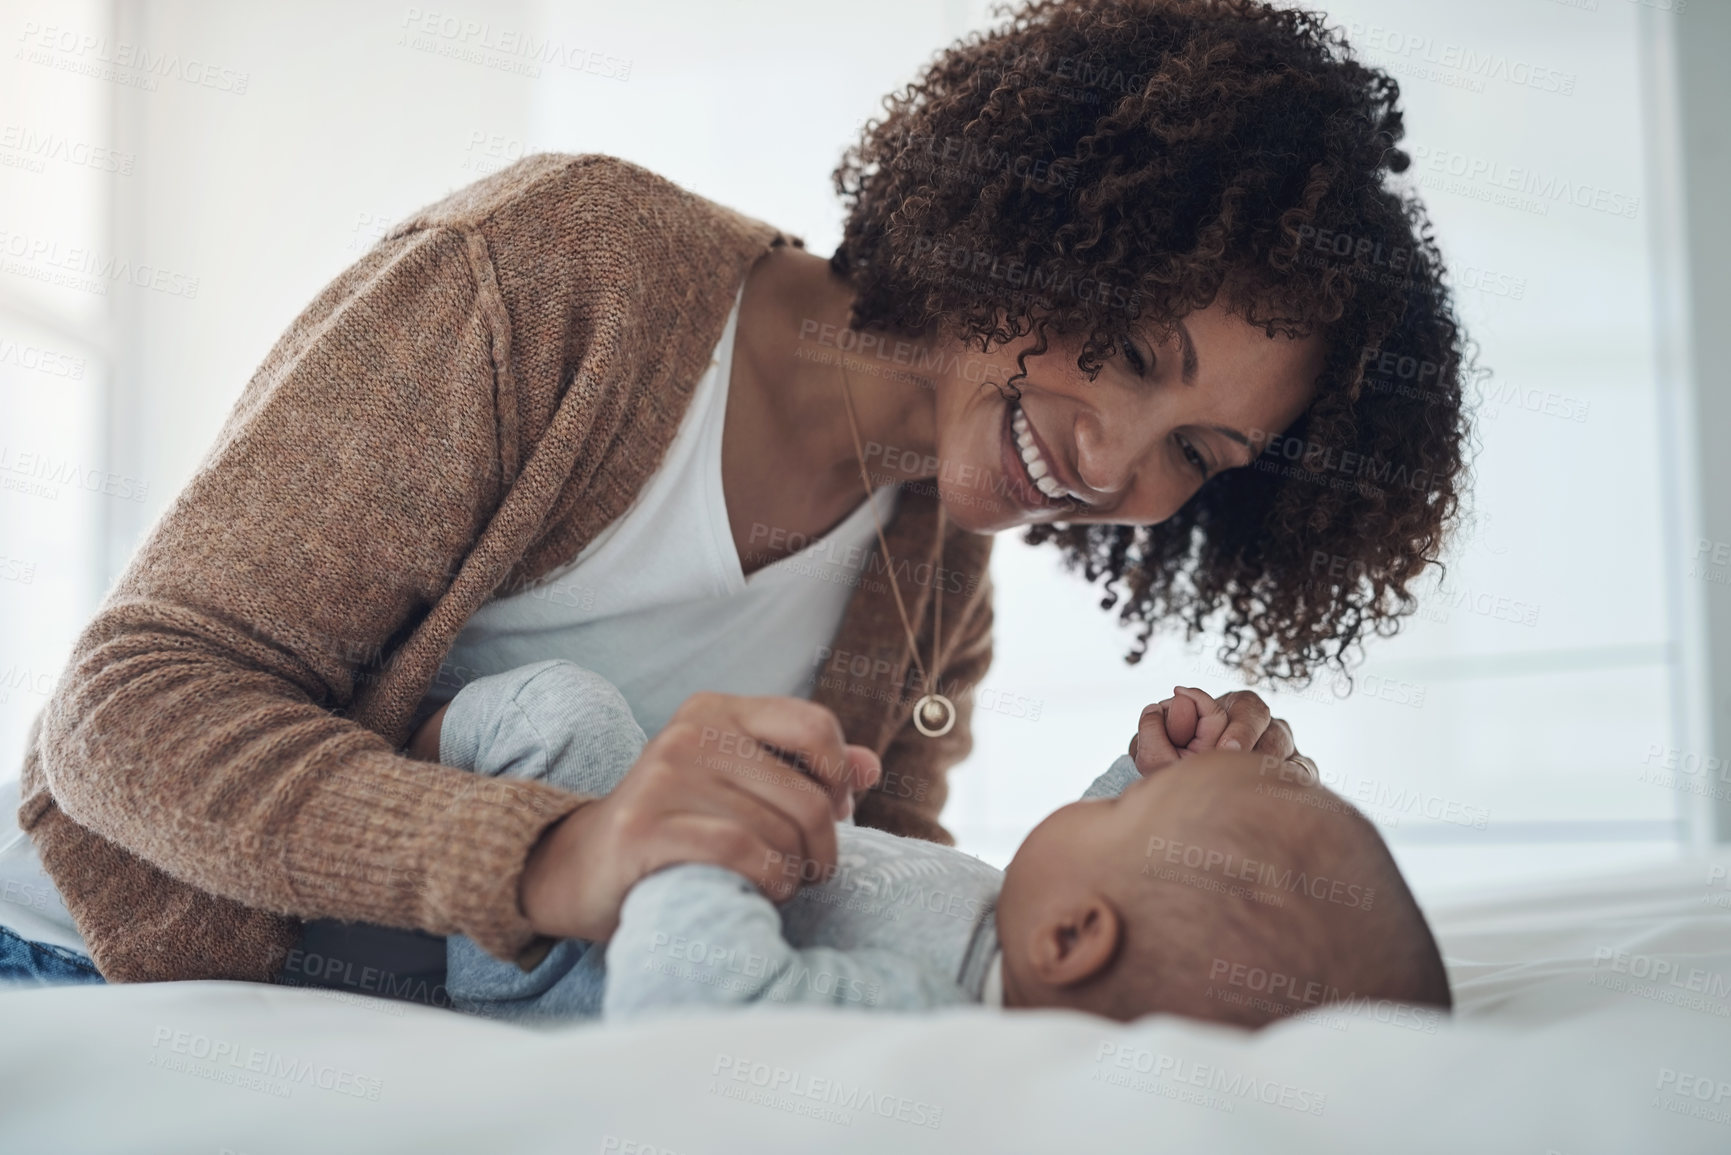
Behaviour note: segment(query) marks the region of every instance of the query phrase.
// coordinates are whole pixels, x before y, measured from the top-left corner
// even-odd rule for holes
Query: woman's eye
[[[1134,371],[1140,376],[1145,375],[1147,367],[1146,362],[1133,344],[1125,341],[1124,348],[1125,356]]]
[[[1180,437],[1178,443],[1187,462],[1195,468],[1204,481],[1208,479],[1209,473],[1206,461],[1189,441]]]

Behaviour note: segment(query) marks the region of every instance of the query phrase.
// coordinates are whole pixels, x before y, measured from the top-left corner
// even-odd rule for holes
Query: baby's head
[[[1007,869],[997,911],[1006,1006],[1080,1009],[1124,1021],[1157,1011],[1254,1027],[1332,1001],[1387,999],[1448,1009],[1449,986],[1432,934],[1374,825],[1292,764],[1253,754],[1213,752],[1183,759],[1132,784],[1117,798],[1076,802],[1054,812],[1029,834]]]

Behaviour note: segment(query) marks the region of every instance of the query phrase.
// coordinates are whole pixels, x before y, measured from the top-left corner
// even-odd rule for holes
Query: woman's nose
[[[1076,429],[1078,478],[1093,494],[1107,499],[1120,493],[1131,483],[1136,453],[1130,431],[1110,431],[1104,421],[1091,414],[1084,414],[1077,420]]]

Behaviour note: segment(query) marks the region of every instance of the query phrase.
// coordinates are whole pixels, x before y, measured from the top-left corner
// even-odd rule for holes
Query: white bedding
[[[579,1152],[698,1155],[707,1152],[1265,1152],[1729,1152],[1731,1141],[1731,853],[1641,873],[1528,891],[1431,912],[1458,994],[1457,1018],[1439,1025],[1416,1014],[1314,1014],[1253,1035],[1160,1016],[1127,1027],[1062,1012],[1008,1013],[972,1008],[917,1018],[808,1010],[710,1016],[619,1028],[581,1026],[540,1033],[402,1004],[248,984],[201,983],[29,990],[0,994],[0,1151],[39,1152]]]

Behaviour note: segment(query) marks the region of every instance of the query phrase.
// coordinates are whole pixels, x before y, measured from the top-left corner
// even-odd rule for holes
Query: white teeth
[[[1046,496],[1055,499],[1076,496],[1056,481],[1049,464],[1041,455],[1034,441],[1031,428],[1024,414],[1018,406],[1013,412],[1012,427],[1021,458],[1037,489]]]
[[[1012,417],[1012,428],[1020,454],[1029,475],[1040,492],[1053,499],[1065,497],[1069,491],[1059,484],[1052,475],[1051,467],[1042,457],[1033,439],[1031,428],[1024,413],[1017,406]]]

